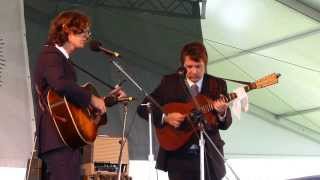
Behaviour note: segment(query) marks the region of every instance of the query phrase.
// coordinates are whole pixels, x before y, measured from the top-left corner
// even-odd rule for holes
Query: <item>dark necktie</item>
[[[197,85],[195,84],[194,84],[190,87],[191,95],[193,96],[195,96],[199,93],[199,89]]]

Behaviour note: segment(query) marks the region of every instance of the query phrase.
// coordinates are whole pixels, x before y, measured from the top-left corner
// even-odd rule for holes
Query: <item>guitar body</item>
[[[82,146],[86,144],[91,144],[95,139],[97,135],[97,131],[99,126],[106,123],[106,114],[100,116],[96,116],[94,109],[90,108],[82,108],[71,103],[64,97],[62,97],[52,90],[49,90],[47,97],[48,106],[51,116],[59,135],[64,143],[68,146],[72,148],[77,148]],[[92,85],[87,83],[82,87],[88,90],[92,93],[98,96],[96,89]]]
[[[168,151],[173,151],[178,149],[182,147],[186,144],[193,134],[198,131],[197,124],[193,122],[188,118],[186,118],[179,128],[174,128],[173,126],[166,124],[160,128],[156,128],[156,133],[160,146],[164,149]],[[187,103],[172,103],[166,104],[163,108],[165,114],[176,112],[183,114],[190,114],[196,107],[192,101]],[[216,116],[211,112],[207,112],[209,113],[204,113],[204,117],[208,124],[213,125],[213,126],[217,125]],[[199,95],[194,98],[196,98],[200,106],[213,102],[212,100],[203,95]]]

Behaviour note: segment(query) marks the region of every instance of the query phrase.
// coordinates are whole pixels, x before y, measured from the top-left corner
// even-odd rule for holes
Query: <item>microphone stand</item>
[[[153,166],[154,158],[152,147],[153,143],[152,138],[152,112],[151,103],[149,102],[145,104],[141,104],[141,106],[143,106],[147,107],[148,113],[148,117],[149,133],[149,152],[148,159],[150,168],[149,171],[149,178],[150,180],[153,179],[152,176],[151,167]]]
[[[236,179],[236,180],[240,180],[239,176],[237,175],[233,169],[229,164],[221,153],[218,149],[217,147],[209,136],[205,130],[203,130],[203,133],[209,141],[209,142],[218,154],[223,160],[224,162],[233,174]]]
[[[117,179],[120,180],[121,180],[122,170],[122,161],[123,149],[126,142],[125,135],[126,124],[127,120],[128,108],[128,103],[126,102],[123,103],[124,113],[123,123],[122,136],[120,142],[119,140],[120,146],[120,150],[118,160],[118,164],[119,166],[117,174]]]
[[[148,98],[148,100],[150,100],[152,104],[153,104],[158,108],[159,108],[161,112],[164,112],[163,109],[159,103],[144,90],[130,75],[121,67],[117,61],[116,57],[112,57],[115,59],[111,59],[112,64],[130,81],[139,91],[143,93],[146,98]],[[110,55],[106,53],[104,53],[107,55]],[[118,59],[120,59],[119,57]]]
[[[149,152],[148,159],[149,161],[153,161],[154,159],[154,157],[152,147],[153,143],[152,142],[152,114],[151,103],[149,102],[145,104],[141,104],[141,106],[146,106],[148,111],[148,117],[149,133]]]
[[[117,57],[112,57],[115,58],[110,60],[115,67],[136,87],[139,91],[143,93],[148,100],[158,108],[160,109],[160,111],[164,113],[163,109],[157,101],[152,97],[136,82],[118,63],[116,58],[121,59]],[[151,132],[152,126],[151,117],[151,113],[149,113],[149,139],[150,143],[149,152],[150,150],[148,158],[149,160],[150,161],[154,159],[153,157],[152,150],[152,136]],[[108,55],[107,52],[106,54]],[[150,107],[151,109],[151,106]]]
[[[205,129],[205,120],[202,111],[201,113],[201,108],[199,104],[199,103],[195,97],[191,95],[191,90],[185,77],[183,73],[178,72],[178,73],[181,77],[182,78],[183,77],[185,87],[186,87],[188,91],[187,95],[188,94],[191,96],[192,100],[195,105],[198,114],[197,115],[197,119],[199,119],[198,125],[200,132],[200,137],[198,134],[199,139],[200,153],[200,178],[201,180],[205,180],[205,170],[204,166],[205,154],[205,143],[204,134],[207,139],[208,139],[210,144],[218,154],[219,156],[224,162],[231,171],[237,180],[241,180],[240,179],[232,168],[227,162],[224,157],[219,150],[215,144],[207,133]],[[199,88],[199,94],[201,90]]]
[[[188,94],[191,98],[196,108],[198,114],[199,113],[200,113],[200,117],[196,117],[201,119],[200,120],[198,123],[198,126],[200,130],[199,144],[200,148],[200,165],[199,163],[200,169],[200,180],[205,180],[204,158],[205,148],[205,140],[203,136],[203,131],[205,131],[204,128],[204,124],[205,120],[201,111],[201,107],[200,107],[199,103],[195,97],[191,95],[191,88],[190,88],[188,83],[184,75],[184,73],[182,77],[179,78],[183,78],[184,85],[187,89],[189,91],[185,94]],[[201,89],[200,88],[198,93],[200,93]],[[180,76],[183,74],[179,74]]]

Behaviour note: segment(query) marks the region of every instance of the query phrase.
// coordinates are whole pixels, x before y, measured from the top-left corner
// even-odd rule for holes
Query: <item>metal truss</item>
[[[319,144],[320,144],[320,132],[310,128],[297,123],[286,118],[288,117],[283,115],[280,116],[273,113],[269,111],[254,104],[250,103],[250,109],[248,113],[257,117],[264,121],[268,122],[282,128],[313,141]]]
[[[65,0],[68,2],[74,4],[93,6],[113,8],[129,10],[137,11],[146,12],[158,15],[178,17],[191,18],[201,18],[199,17],[205,18],[204,14],[200,12],[200,8],[199,7],[201,2],[201,8],[204,13],[205,11],[206,0],[89,0],[91,1],[85,0]]]
[[[289,116],[294,116],[301,115],[309,113],[316,112],[320,111],[320,107],[314,107],[312,108],[301,110],[296,111],[292,112],[288,112],[281,114],[276,115],[276,117],[277,119],[291,117]]]

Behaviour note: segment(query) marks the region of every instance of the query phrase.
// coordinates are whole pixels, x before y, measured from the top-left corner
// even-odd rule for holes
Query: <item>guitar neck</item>
[[[273,73],[271,74],[266,76],[262,78],[261,78],[255,82],[250,83],[247,85],[243,87],[245,91],[245,92],[249,92],[250,90],[262,88],[278,83],[278,79],[280,76],[281,75],[277,73]],[[205,112],[209,112],[213,110],[215,101],[211,101],[211,102],[207,104],[200,107],[201,111],[205,113]],[[237,94],[233,92],[232,93],[228,93],[226,97],[226,101],[229,102],[237,98]]]
[[[229,102],[237,98],[237,94],[233,92],[232,93],[228,93],[226,97],[227,97],[227,102]],[[244,87],[245,92],[248,92],[253,89],[256,89],[256,85],[253,83],[250,84],[245,86]]]
[[[215,101],[213,101],[209,103],[200,107],[200,110],[204,113],[210,112],[210,111],[214,110],[214,105]],[[237,94],[233,92],[232,93],[228,93],[226,97],[227,98],[227,102],[229,102],[237,98]],[[253,89],[257,89],[256,88],[255,84],[251,83],[253,84],[250,84],[244,87],[245,92],[248,92]]]

